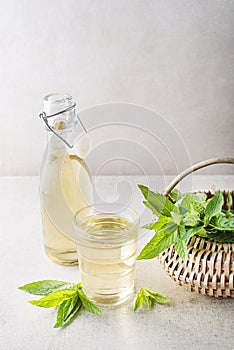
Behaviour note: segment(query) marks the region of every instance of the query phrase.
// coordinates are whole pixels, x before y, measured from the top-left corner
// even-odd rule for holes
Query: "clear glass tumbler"
[[[97,204],[83,208],[76,213],[74,221],[76,234],[78,256],[81,275],[81,280],[83,288],[88,297],[96,303],[103,306],[113,306],[122,304],[131,299],[134,288],[134,275],[139,224],[139,217],[136,212],[132,209],[116,203],[105,203],[103,204]]]

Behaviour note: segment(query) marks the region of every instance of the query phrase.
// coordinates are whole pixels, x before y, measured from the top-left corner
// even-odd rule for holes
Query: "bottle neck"
[[[69,147],[72,148],[78,137],[80,133],[79,126],[78,127],[79,121],[76,112],[75,104],[71,96],[67,94],[50,94],[45,97],[43,101],[43,113],[40,114],[44,123],[44,127],[54,135],[51,135],[51,140],[53,140],[53,143],[59,146],[61,142],[62,142]],[[57,143],[55,139],[54,136],[58,139]]]

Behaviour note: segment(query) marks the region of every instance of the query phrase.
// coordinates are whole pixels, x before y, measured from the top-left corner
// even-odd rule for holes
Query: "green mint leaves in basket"
[[[138,185],[145,199],[142,203],[147,207],[157,216],[158,220],[143,227],[155,231],[155,235],[143,249],[137,259],[151,259],[157,256],[172,245],[174,245],[175,249],[183,261],[187,256],[187,245],[189,238],[196,235],[219,242],[223,242],[234,243],[234,214],[232,197],[230,193],[227,194],[226,203],[226,210],[223,209],[224,197],[221,191],[217,191],[211,199],[207,199],[206,193],[199,193],[195,194],[189,193],[182,194],[176,189],[172,192],[168,198],[158,192],[154,192],[144,185]]]
[[[35,295],[43,295],[43,297],[37,300],[28,301],[32,304],[37,306],[46,308],[57,307],[57,319],[54,328],[62,327],[67,325],[77,316],[79,311],[83,308],[89,312],[97,315],[101,315],[102,311],[91,301],[87,297],[82,289],[81,283],[77,284],[74,284],[61,281],[51,280],[44,280],[27,284],[23,286],[19,287],[19,289]]]

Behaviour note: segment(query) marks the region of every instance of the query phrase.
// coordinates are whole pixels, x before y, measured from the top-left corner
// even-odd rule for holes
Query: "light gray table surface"
[[[143,287],[148,287],[169,297],[171,301],[170,305],[156,305],[151,311],[143,310],[133,314],[133,303],[114,309],[105,309],[102,317],[82,312],[79,317],[64,329],[53,329],[55,318],[55,310],[38,308],[26,302],[34,297],[16,289],[21,285],[32,281],[44,279],[56,279],[77,282],[80,278],[78,266],[68,267],[52,263],[45,255],[43,249],[37,177],[0,177],[0,237],[2,262],[0,266],[0,350],[49,350],[90,349],[95,350],[140,349],[177,349],[181,350],[190,348],[197,349],[223,349],[228,350],[234,349],[234,300],[216,299],[198,295],[187,291],[184,287],[177,286],[166,274],[160,265],[157,259],[137,262],[135,279],[136,291]],[[149,183],[151,187],[161,190],[164,185],[169,182],[169,178],[151,177],[99,177],[94,180],[96,195],[107,200],[115,200],[119,197],[125,200],[130,199],[131,204],[139,211],[143,222],[148,220],[148,213],[141,204],[142,198],[137,188],[136,183]],[[184,182],[184,190],[209,188],[213,183],[218,188],[234,188],[234,176],[197,176]],[[151,236],[149,232],[139,239],[139,251]]]

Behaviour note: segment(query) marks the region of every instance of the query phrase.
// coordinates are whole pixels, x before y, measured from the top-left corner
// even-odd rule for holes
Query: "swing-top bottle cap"
[[[83,131],[83,132],[87,132],[84,126],[79,117],[76,113],[76,104],[70,94],[62,93],[54,93],[48,95],[44,97],[43,102],[43,111],[38,116],[43,120],[45,128],[52,132],[69,147],[72,148],[79,136],[80,132],[77,128],[78,123]]]

